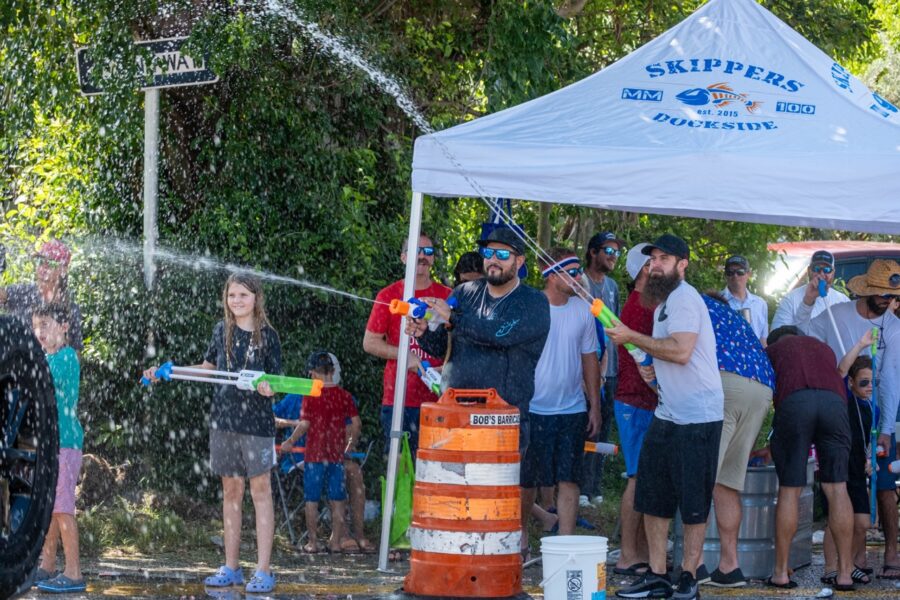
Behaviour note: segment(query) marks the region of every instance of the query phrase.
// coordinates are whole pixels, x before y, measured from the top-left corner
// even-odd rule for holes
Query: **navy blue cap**
[[[484,247],[491,243],[500,243],[509,246],[516,254],[525,255],[525,246],[524,242],[515,231],[508,227],[497,227],[484,239],[478,240],[478,246]]]
[[[687,243],[681,238],[673,234],[667,233],[659,237],[652,243],[643,248],[642,253],[647,255],[651,254],[653,249],[658,249],[666,253],[684,259],[689,259],[690,253]]]
[[[810,261],[810,265],[821,264],[826,264],[830,266],[834,266],[835,259],[832,253],[826,250],[819,250],[814,253]]]
[[[625,244],[624,240],[618,238],[614,232],[610,231],[606,231],[595,234],[589,241],[588,246],[588,250],[590,250],[602,247],[604,243],[613,242],[619,246],[619,249],[624,248]]]

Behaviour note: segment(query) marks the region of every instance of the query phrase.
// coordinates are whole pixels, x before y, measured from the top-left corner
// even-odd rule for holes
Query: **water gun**
[[[320,396],[324,382],[320,380],[267,374],[261,371],[243,370],[239,372],[218,371],[199,368],[173,366],[172,362],[166,362],[156,370],[155,376],[163,381],[178,380],[192,381],[236,386],[239,390],[255,391],[260,383],[268,382],[272,390],[277,393],[296,394],[315,397]],[[142,377],[141,384],[148,386],[152,383],[147,377]]]
[[[390,314],[399,314],[408,318],[423,319],[427,322],[429,329],[433,331],[446,322],[445,320],[437,316],[429,307],[426,302],[418,298],[413,297],[404,302],[398,298],[391,301],[389,308]],[[455,309],[458,304],[456,298],[451,298],[446,301],[451,309]]]
[[[590,309],[593,316],[598,319],[605,328],[610,328],[622,322],[616,316],[604,303],[601,299],[597,298],[593,302]],[[630,343],[626,343],[623,345],[638,365],[647,366],[652,365],[652,356],[651,356],[636,346]]]
[[[872,422],[870,433],[871,460],[873,472],[870,478],[870,521],[871,525],[875,524],[877,517],[877,478],[874,472],[881,447],[876,445],[878,436],[876,416],[876,401],[877,395],[876,375],[877,371],[876,360],[878,344],[878,337],[879,331],[878,327],[873,327],[872,332],[873,343],[870,348],[870,352],[872,363],[872,395],[870,399],[872,410]]]
[[[442,378],[441,374],[425,360],[421,360],[421,366],[417,370],[419,376],[425,385],[436,395],[440,395]]]
[[[823,298],[827,297],[827,282],[823,279],[818,279],[818,295]]]
[[[618,446],[610,443],[596,442],[591,442],[589,441],[584,443],[584,452],[592,452],[597,454],[610,455],[616,455],[618,452]]]

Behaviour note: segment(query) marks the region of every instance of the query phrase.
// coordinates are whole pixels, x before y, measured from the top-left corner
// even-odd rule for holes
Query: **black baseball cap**
[[[749,270],[750,266],[748,260],[744,257],[739,255],[735,255],[728,258],[725,262],[725,267],[736,266]]]
[[[334,364],[328,352],[323,350],[312,352],[308,357],[306,366],[308,371],[317,371],[326,373],[334,369]]]
[[[690,253],[687,243],[681,238],[673,234],[667,233],[659,237],[652,243],[643,248],[642,253],[647,255],[651,254],[653,249],[658,249],[668,254],[684,259],[689,259]]]
[[[500,243],[509,246],[517,255],[525,255],[525,244],[518,234],[508,227],[497,227],[485,238],[477,241],[479,247],[484,247],[491,243]]]
[[[833,254],[826,250],[819,250],[814,253],[810,261],[810,265],[821,264],[826,264],[830,266],[834,266],[835,260]]]
[[[614,232],[610,231],[606,231],[595,234],[589,241],[588,246],[588,250],[590,250],[602,247],[604,243],[612,242],[616,243],[621,250],[625,245],[624,239],[618,238]]]

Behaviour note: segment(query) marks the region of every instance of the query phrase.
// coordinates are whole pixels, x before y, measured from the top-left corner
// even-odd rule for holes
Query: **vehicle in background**
[[[826,250],[832,253],[835,259],[837,289],[842,289],[841,281],[845,283],[855,276],[866,272],[871,262],[876,259],[890,259],[900,261],[900,244],[885,242],[819,240],[814,241],[770,243],[767,250],[778,253],[773,269],[766,278],[763,287],[765,295],[778,299],[792,289],[806,282],[806,269],[813,253],[818,250]]]

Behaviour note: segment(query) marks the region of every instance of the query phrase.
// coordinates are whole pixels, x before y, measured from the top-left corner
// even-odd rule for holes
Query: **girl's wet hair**
[[[872,370],[872,360],[870,356],[858,356],[849,368],[848,374],[850,378],[855,379],[858,373],[863,370],[866,369]]]
[[[228,290],[232,284],[239,284],[254,294],[255,299],[253,312],[254,324],[251,340],[251,344],[260,350],[264,348],[262,341],[262,328],[269,325],[266,314],[262,284],[260,279],[248,273],[234,272],[227,279],[223,289],[224,327],[224,343],[229,370],[233,359],[232,348],[233,331],[236,324],[234,316],[228,306]]]

